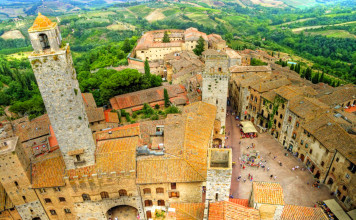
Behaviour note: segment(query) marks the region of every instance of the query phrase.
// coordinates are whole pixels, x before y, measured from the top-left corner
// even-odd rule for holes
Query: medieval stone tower
[[[228,67],[228,57],[226,52],[209,49],[203,52],[203,59],[205,63],[205,68],[203,76],[202,97],[202,101],[207,103],[212,104],[217,106],[217,110],[216,119],[221,122],[221,132],[223,132],[225,127],[226,113],[227,102],[228,88],[229,72]]]
[[[2,162],[0,168],[0,179],[1,185],[5,188],[8,195],[11,200],[15,206],[18,212],[23,220],[31,220],[37,218],[47,220],[49,219],[40,201],[35,192],[35,190],[30,188],[31,184],[31,171],[30,162],[26,155],[18,137],[14,137],[6,139],[0,141],[0,159]]]
[[[231,185],[232,167],[232,150],[230,149],[209,148],[208,155],[208,167],[207,174],[206,191],[206,195],[204,215],[204,220],[208,220],[208,211],[209,203],[214,202],[224,201],[228,201],[230,192]]]
[[[94,156],[95,145],[89,125],[77,79],[70,50],[69,45],[62,45],[60,32],[57,24],[39,13],[33,25],[28,31],[34,51],[29,58],[48,114],[62,153],[67,169],[71,169],[84,166],[92,165],[95,163]]]

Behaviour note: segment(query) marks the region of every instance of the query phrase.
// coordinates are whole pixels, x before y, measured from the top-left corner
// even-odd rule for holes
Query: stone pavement
[[[289,204],[305,206],[314,206],[318,200],[319,201],[333,198],[330,194],[329,190],[326,186],[321,185],[320,189],[310,186],[316,181],[308,170],[303,171],[299,170],[292,171],[292,167],[299,166],[300,168],[305,167],[302,162],[298,161],[295,157],[291,155],[285,156],[286,151],[279,142],[278,142],[270,135],[266,133],[259,134],[257,138],[251,139],[240,139],[241,135],[238,127],[236,126],[239,122],[234,119],[234,116],[228,115],[226,121],[226,132],[229,136],[225,144],[232,147],[233,159],[231,159],[237,163],[233,168],[231,184],[231,192],[234,198],[249,199],[252,189],[252,182],[248,180],[248,174],[253,175],[253,181],[278,182],[282,185],[284,193],[284,199],[286,204]],[[251,146],[252,142],[257,146],[253,149],[259,151],[261,157],[267,160],[267,166],[271,169],[268,171],[261,168],[246,166],[246,169],[241,169],[239,159],[243,153],[247,151],[247,146]],[[270,175],[277,176],[276,180],[270,179]],[[242,177],[239,183],[236,179],[240,174]],[[278,165],[281,160],[282,166]],[[243,181],[244,177],[246,180],[245,184]],[[273,159],[275,155],[277,159]]]

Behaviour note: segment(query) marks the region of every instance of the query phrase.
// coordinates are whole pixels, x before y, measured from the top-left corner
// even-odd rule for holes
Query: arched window
[[[149,188],[145,188],[144,190],[143,188],[143,193],[146,194],[151,194],[151,189]]]
[[[82,194],[83,201],[90,201],[91,200],[89,195],[87,194]]]
[[[110,197],[109,196],[108,192],[101,192],[100,194],[102,199],[106,199]]]
[[[47,198],[43,199],[45,200],[45,203],[52,203],[51,199]]]
[[[164,189],[162,188],[156,188],[156,193],[164,193]]]
[[[50,47],[47,35],[45,34],[40,34],[39,36],[39,40],[43,50],[45,49],[49,49]]]
[[[119,191],[119,195],[122,196],[127,196],[127,191],[123,189],[122,189],[120,190]]]

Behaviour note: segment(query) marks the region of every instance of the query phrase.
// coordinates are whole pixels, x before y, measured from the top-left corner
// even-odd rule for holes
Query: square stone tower
[[[229,70],[228,68],[229,66],[228,56],[225,52],[211,49],[207,49],[209,50],[204,51],[202,55],[205,63],[205,69],[203,74],[202,97],[202,101],[217,106],[217,110],[216,119],[221,122],[221,134],[224,130],[225,126],[226,115],[227,101],[228,92]]]
[[[90,128],[82,96],[76,76],[69,45],[62,45],[60,32],[57,24],[39,13],[33,25],[28,31],[34,51],[29,57],[44,103],[61,150],[67,169],[73,169],[79,167],[91,165],[95,163],[94,155],[95,145]]]
[[[25,152],[20,142],[16,136],[11,138],[5,139],[0,141],[0,158],[1,162],[0,171],[0,181],[2,186],[3,186],[12,202],[15,206],[18,212],[23,220],[30,220],[38,218],[42,219],[47,220],[49,219],[34,189],[31,189],[31,171],[30,160],[26,156]]]
[[[231,186],[232,166],[232,149],[227,149],[209,148],[208,153],[208,167],[207,174],[206,191],[206,195],[204,215],[204,220],[208,220],[208,211],[209,203],[214,202],[225,201],[229,201],[229,195]]]

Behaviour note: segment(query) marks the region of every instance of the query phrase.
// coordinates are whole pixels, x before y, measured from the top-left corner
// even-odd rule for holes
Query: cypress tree
[[[307,80],[311,80],[312,74],[311,68],[309,67],[308,67],[305,72],[305,77]]]
[[[324,73],[323,71],[319,80],[319,82],[324,82]]]
[[[151,74],[150,73],[150,69],[149,64],[147,59],[146,58],[144,65],[145,76],[148,78],[149,78]]]
[[[169,36],[167,30],[166,32],[165,30],[164,35],[162,42],[165,43],[169,43],[170,41]]]
[[[295,70],[295,67],[293,63],[290,67],[290,70]]]
[[[164,99],[165,107],[169,107],[170,103],[167,89],[164,89]]]

